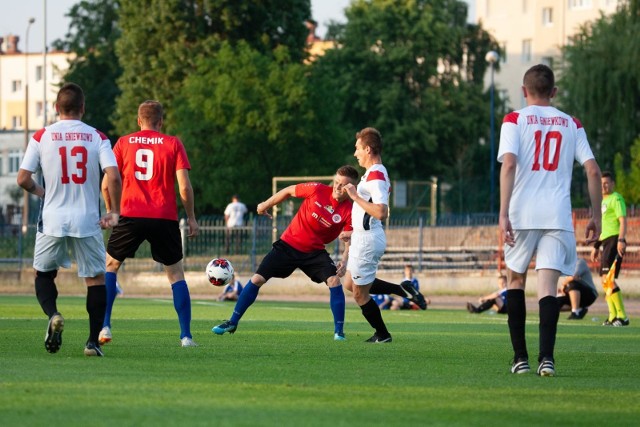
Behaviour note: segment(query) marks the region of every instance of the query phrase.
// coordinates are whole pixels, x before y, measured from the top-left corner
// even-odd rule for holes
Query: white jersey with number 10
[[[510,205],[509,218],[514,229],[555,229],[573,231],[570,191],[574,160],[583,165],[587,160],[594,158],[583,127],[578,120],[551,106],[529,106],[506,115],[501,128],[500,143],[497,160],[502,163],[505,153],[513,153],[517,158],[515,184]]]

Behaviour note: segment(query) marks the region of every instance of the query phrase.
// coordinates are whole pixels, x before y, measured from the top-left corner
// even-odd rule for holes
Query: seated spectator
[[[393,310],[419,310],[420,308],[417,304],[409,300],[409,299],[398,296],[392,295],[392,299],[390,309]],[[413,287],[419,292],[420,287],[418,279],[414,277],[414,270],[411,264],[406,264],[404,267],[404,278],[402,282],[410,282]],[[431,303],[430,299],[425,297],[425,302],[427,306]]]
[[[576,269],[573,276],[567,276],[562,279],[562,285],[558,291],[557,298],[561,312],[571,310],[568,320],[579,320],[585,317],[588,311],[588,307],[594,303],[598,295],[591,272],[585,259],[579,258],[576,264]]]
[[[498,279],[499,285],[499,290],[497,291],[479,298],[479,304],[476,308],[471,302],[467,302],[467,310],[471,313],[481,313],[490,309],[494,309],[498,314],[506,314],[507,310],[506,303],[506,299],[507,283],[505,275],[500,275]]]
[[[240,281],[235,278],[235,273],[229,284],[226,286],[218,297],[218,301],[237,301],[238,297],[242,291],[243,287]]]

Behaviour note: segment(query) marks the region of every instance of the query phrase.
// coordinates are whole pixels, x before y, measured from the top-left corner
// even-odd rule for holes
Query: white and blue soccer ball
[[[215,258],[209,262],[205,270],[207,278],[212,285],[221,287],[229,284],[233,277],[234,273],[234,269],[231,263],[228,259],[222,258]]]

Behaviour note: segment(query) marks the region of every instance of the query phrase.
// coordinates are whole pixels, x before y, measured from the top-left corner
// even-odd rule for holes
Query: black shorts
[[[574,290],[580,291],[580,301],[579,306],[583,308],[591,306],[596,300],[597,296],[593,291],[591,287],[586,285],[579,281],[574,281],[569,282],[563,289],[565,296],[559,298],[559,303],[561,300],[567,305],[571,306],[570,300],[568,295],[569,291]]]
[[[271,251],[264,257],[256,272],[267,280],[271,278],[285,278],[290,276],[296,268],[300,269],[312,280],[316,283],[326,282],[331,277],[337,275],[337,269],[335,264],[326,250],[320,250],[309,253],[305,253],[297,250],[280,239],[273,243]]]
[[[107,246],[107,254],[122,263],[126,258],[134,258],[136,252],[144,240],[149,241],[152,257],[155,261],[167,266],[175,264],[183,258],[182,244],[178,221],[162,219],[143,218],[121,217],[118,224],[113,230],[109,238]]]
[[[601,262],[600,271],[600,275],[606,275],[609,271],[611,266],[618,255],[617,248],[618,238],[618,234],[607,238],[603,240],[601,245],[602,247]],[[616,265],[615,278],[618,278],[619,273],[621,269],[622,263],[622,257],[620,257]]]

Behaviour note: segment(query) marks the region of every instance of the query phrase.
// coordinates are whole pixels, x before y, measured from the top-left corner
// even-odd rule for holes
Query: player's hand
[[[268,211],[270,208],[269,204],[265,202],[260,202],[257,207],[257,211],[258,215],[264,215],[271,219],[272,219],[272,216]]]
[[[594,262],[598,261],[599,255],[599,249],[593,248],[592,249],[590,258],[592,262]]]
[[[118,224],[119,220],[119,214],[110,212],[106,214],[101,218],[99,222],[100,226],[102,229],[106,229],[114,227]]]
[[[586,244],[589,245],[597,241],[599,237],[600,233],[600,224],[597,224],[592,218],[587,225],[585,232]]]
[[[199,233],[199,224],[198,224],[196,219],[194,218],[188,218],[188,224],[189,228],[188,235],[189,238],[193,238],[197,236]]]
[[[338,238],[342,241],[346,243],[349,243],[351,238],[352,231],[343,231],[339,234]]]
[[[511,223],[508,215],[500,215],[499,220],[499,226],[502,236],[504,243],[512,247],[515,245],[515,238]]]
[[[346,263],[343,263],[341,260],[337,265],[337,275],[338,277],[342,277],[345,275],[346,271]]]
[[[353,184],[349,183],[343,187],[343,189],[353,201],[354,200],[358,197],[357,189]]]

